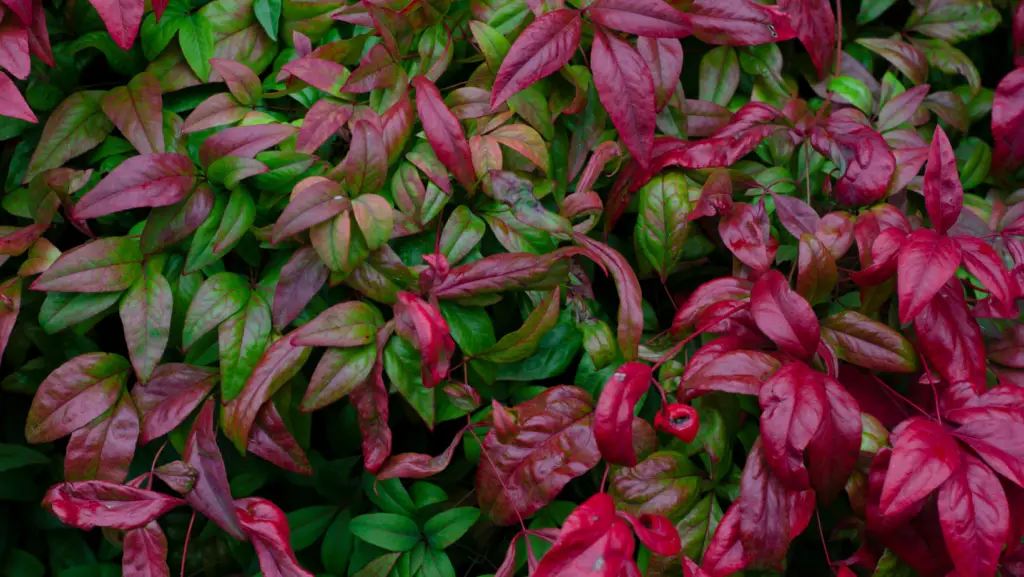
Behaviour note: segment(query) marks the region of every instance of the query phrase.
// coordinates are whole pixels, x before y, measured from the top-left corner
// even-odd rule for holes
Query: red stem
[[[188,547],[189,541],[196,515],[194,510],[188,527],[183,547],[182,560],[180,574],[181,577],[185,577],[185,570]]]

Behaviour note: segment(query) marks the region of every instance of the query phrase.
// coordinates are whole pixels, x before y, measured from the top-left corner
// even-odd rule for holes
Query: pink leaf
[[[693,27],[693,34],[702,41],[712,44],[743,46],[782,42],[794,38],[797,34],[787,15],[775,7],[762,5],[750,0],[693,0],[687,11]]]
[[[94,527],[104,527],[128,530],[145,526],[169,511],[185,503],[183,500],[151,491],[105,481],[94,480],[54,485],[48,490],[41,504],[65,524],[80,529],[90,529]]]
[[[460,430],[453,439],[448,448],[437,457],[416,453],[407,453],[391,456],[376,474],[377,481],[395,478],[407,478],[417,479],[426,478],[443,472],[448,466],[462,440],[463,432]]]
[[[687,378],[680,388],[684,398],[689,399],[711,391],[718,391],[737,394],[758,395],[762,384],[780,368],[781,364],[773,357],[764,352],[745,350],[737,350],[724,353],[712,363],[708,363]]]
[[[1024,68],[1019,68],[1004,76],[995,89],[991,114],[991,129],[993,141],[992,171],[998,174],[1011,174],[1024,163]]]
[[[280,279],[276,286],[273,301],[273,320],[275,329],[282,330],[297,317],[327,281],[329,274],[328,268],[320,259],[312,247],[306,246],[296,251],[282,269]]]
[[[186,495],[186,499],[191,506],[215,523],[228,534],[238,539],[245,539],[238,516],[233,505],[224,462],[217,444],[213,421],[215,403],[214,399],[208,399],[194,423],[186,443],[182,460],[198,472],[198,477],[191,491]]]
[[[181,129],[183,134],[188,134],[205,130],[215,127],[236,123],[246,116],[248,109],[241,106],[229,93],[219,93],[208,98],[199,104],[186,119]]]
[[[412,293],[401,291],[398,295],[398,303],[395,308],[396,331],[398,335],[412,342],[421,352],[422,358],[421,367],[423,386],[429,389],[434,387],[447,377],[451,357],[456,347],[447,323],[436,306],[430,304]]]
[[[10,74],[19,79],[23,80],[28,77],[30,70],[29,30],[14,18],[5,18],[0,23],[0,67],[5,68]]]
[[[656,117],[654,80],[645,62],[633,47],[623,40],[600,27],[596,27],[591,55],[593,78],[601,103],[607,111],[622,140],[641,166],[647,168],[650,163],[653,148]]]
[[[38,122],[36,117],[11,79],[4,73],[0,71],[0,116],[4,116],[23,120],[34,123]]]
[[[444,103],[439,91],[432,81],[422,76],[418,76],[411,81],[416,89],[416,105],[419,119],[423,124],[427,139],[438,158],[445,167],[452,172],[466,190],[472,193],[475,189],[475,176],[470,149],[461,125]],[[509,60],[507,56],[505,62]]]
[[[497,73],[492,87],[491,108],[494,109],[512,96],[541,79],[552,74],[569,62],[580,43],[581,25],[580,13],[575,10],[561,9],[544,14],[529,25],[518,37],[505,57]]]
[[[671,332],[676,337],[682,336],[696,324],[697,320],[707,308],[717,303],[725,301],[749,301],[751,290],[754,284],[746,279],[731,277],[720,277],[704,283],[697,287],[677,311],[672,323]]]
[[[920,417],[913,417],[900,425],[900,434],[895,440],[891,462],[882,489],[880,505],[881,515],[888,517],[896,517],[925,498],[951,476],[960,466],[960,450],[957,444],[941,425]]]
[[[972,455],[964,453],[961,466],[938,490],[938,513],[945,541],[958,574],[964,577],[985,577],[995,575],[999,557],[1010,530],[1009,502],[997,476],[983,463]]]
[[[766,223],[764,226],[756,208],[746,203],[738,203],[733,205],[731,214],[723,216],[719,221],[718,230],[724,244],[740,262],[754,270],[756,274],[761,274],[769,270],[775,259],[775,254],[778,247],[778,241],[769,235]]]
[[[88,353],[73,358],[50,373],[37,389],[26,419],[25,436],[29,443],[50,442],[67,435],[88,424],[114,406],[120,396],[131,369],[127,361],[118,355],[103,353]]]
[[[840,203],[847,206],[861,206],[875,203],[884,197],[896,168],[895,159],[886,141],[871,128],[860,123],[833,115],[824,124],[813,129],[810,139],[812,146],[841,168],[842,175],[837,182],[834,194]]]
[[[156,153],[132,157],[126,160],[79,200],[74,209],[74,218],[89,219],[136,208],[167,206],[178,202],[187,196],[195,182],[195,169],[190,159],[184,154]]]
[[[776,269],[765,274],[755,283],[751,293],[751,310],[758,327],[784,351],[808,359],[815,355],[820,337],[820,326],[812,308],[801,296],[791,289],[784,276]]]
[[[685,16],[662,0],[598,0],[587,7],[587,14],[592,22],[617,31],[650,38],[681,38],[691,35],[691,26]]]
[[[342,104],[329,99],[323,98],[314,103],[307,113],[298,134],[296,145],[296,152],[312,153],[322,145],[347,123],[352,114],[352,106],[348,104]]]
[[[294,134],[298,130],[291,125],[281,124],[263,124],[228,128],[211,136],[204,140],[200,148],[198,156],[201,164],[208,167],[213,161],[226,156],[237,156],[245,158],[251,158],[261,152],[278,144]]]
[[[382,355],[385,346],[392,333],[393,324],[389,323],[377,333],[376,346],[377,351],[374,366],[368,378],[350,393],[351,402],[357,409],[359,427],[363,438],[362,443],[364,466],[370,473],[377,473],[391,454],[392,434],[388,426],[389,409],[387,389],[383,380],[383,369]]]
[[[620,350],[625,360],[630,361],[636,359],[643,328],[642,295],[636,273],[622,255],[607,245],[596,241],[577,233],[574,238],[584,248],[588,250],[587,255],[604,268],[608,270],[613,277],[619,299],[619,309],[617,319],[617,338]]]
[[[145,526],[128,531],[124,536],[122,570],[123,577],[170,577],[170,572],[167,562],[168,545],[166,537],[157,522],[153,521]]]
[[[898,287],[900,322],[906,324],[915,319],[949,279],[953,277],[961,261],[960,250],[956,242],[929,229],[919,229],[910,234],[899,251],[898,262]]]
[[[359,66],[348,78],[341,91],[352,93],[366,93],[375,89],[390,88],[394,86],[398,79],[400,70],[388,50],[381,44],[376,44],[361,58]]]
[[[960,248],[963,266],[969,272],[976,277],[995,299],[1001,301],[1004,306],[1012,309],[1019,292],[1019,285],[1011,276],[1002,259],[993,247],[983,240],[978,238],[967,236],[960,236],[955,239]]]
[[[139,417],[130,396],[124,394],[117,405],[85,427],[74,432],[69,441],[65,456],[65,479],[69,481],[104,480],[122,484],[127,477],[132,459],[134,455],[139,434]]]
[[[290,530],[286,516],[278,507],[268,500],[256,497],[236,500],[233,505],[242,527],[256,551],[261,571],[264,577],[313,577],[312,573],[306,571],[299,565],[290,544]]]
[[[637,460],[633,442],[633,430],[634,410],[637,403],[650,387],[650,382],[653,375],[651,367],[640,362],[629,362],[618,368],[603,386],[594,415],[594,435],[602,455],[609,463],[631,467],[636,466]]]
[[[129,50],[134,42],[139,30],[142,20],[145,6],[143,0],[89,0],[99,14],[112,38],[119,47],[124,50]]]
[[[245,106],[255,105],[262,98],[262,83],[254,71],[248,65],[226,58],[215,58],[209,61],[212,69],[226,82],[231,93],[239,103]]]
[[[772,193],[776,207],[776,211],[783,226],[795,237],[799,239],[804,234],[815,234],[821,224],[822,219],[818,216],[817,212],[801,199],[794,197]]]
[[[759,392],[759,400],[762,408],[761,421],[761,432],[765,457],[774,474],[785,487],[795,490],[810,489],[810,477],[804,465],[804,452],[827,417],[828,401],[822,381],[826,377],[797,361],[783,367],[764,383]]]

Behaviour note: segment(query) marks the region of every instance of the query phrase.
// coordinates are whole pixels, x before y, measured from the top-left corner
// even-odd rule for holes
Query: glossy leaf
[[[441,162],[456,178],[464,188],[471,193],[475,190],[475,177],[468,142],[458,120],[445,105],[438,89],[431,81],[419,75],[411,81],[416,90],[416,105],[419,118],[424,124],[424,130],[431,147]]]
[[[646,64],[633,47],[623,40],[599,27],[595,31],[591,59],[593,63],[594,81],[600,99],[624,143],[641,166],[646,168],[650,162],[653,147],[655,127],[655,97],[654,80]]]
[[[43,500],[43,506],[55,515],[62,523],[81,529],[100,527],[129,530],[144,527],[167,512],[185,503],[179,499],[151,491],[104,481],[94,480],[56,484],[48,490]]]
[[[491,108],[494,109],[512,96],[545,77],[550,76],[568,62],[580,44],[581,22],[579,11],[564,9],[549,12],[531,23],[512,45],[497,71],[491,93]]]
[[[183,422],[188,415],[199,405],[217,382],[218,373],[212,370],[183,364],[168,363],[158,366],[147,384],[133,387],[131,395],[135,405],[141,416],[141,427],[139,443],[144,444],[169,432]]]
[[[759,279],[752,288],[750,299],[752,315],[758,327],[782,349],[792,354],[809,359],[816,351],[820,336],[820,326],[810,306],[803,298],[790,288],[785,278],[777,271],[771,271]]]
[[[49,442],[67,435],[85,426],[112,407],[120,396],[129,376],[130,366],[127,360],[118,355],[105,353],[88,353],[74,358],[54,370],[40,385],[34,397],[28,415],[24,436],[31,443]]]

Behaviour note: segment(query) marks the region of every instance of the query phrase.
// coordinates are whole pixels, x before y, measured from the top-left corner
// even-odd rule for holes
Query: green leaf
[[[425,523],[423,531],[429,545],[436,550],[446,549],[460,539],[479,519],[480,511],[474,507],[462,507],[448,510],[434,516]]]
[[[371,544],[389,551],[397,551],[402,552],[411,550],[423,538],[415,522],[407,517],[388,513],[375,513],[355,517],[350,524],[350,530],[357,537]]]
[[[872,573],[872,577],[915,577],[919,574],[909,566],[890,550],[886,549],[877,563],[875,571]]]
[[[214,57],[214,42],[213,29],[209,19],[199,14],[193,14],[181,22],[179,30],[179,41],[182,52],[187,63],[201,81],[206,82],[209,76],[211,66],[209,61]]]
[[[272,330],[271,307],[260,290],[251,291],[246,305],[218,326],[218,341],[221,377],[221,389],[224,403],[231,401],[241,392],[253,370],[269,344]]]
[[[391,479],[379,481],[371,474],[365,473],[362,480],[363,491],[372,503],[385,512],[408,516],[412,516],[418,508],[399,479]]]
[[[507,39],[498,31],[484,23],[479,21],[474,20],[469,23],[471,32],[476,43],[479,47],[492,74],[497,74],[501,64],[510,49],[510,45]]]
[[[158,261],[151,261],[146,264],[143,273],[125,294],[120,306],[120,315],[131,361],[140,382],[145,383],[160,362],[168,343],[172,318],[173,294],[169,283],[161,273]]]
[[[207,267],[221,259],[228,250],[220,254],[214,252],[213,247],[214,240],[217,235],[225,213],[227,202],[223,195],[217,194],[210,214],[202,224],[198,227],[193,235],[184,267],[183,272],[192,273]]]
[[[182,343],[186,350],[201,337],[242,309],[249,302],[250,290],[249,282],[243,277],[237,274],[225,272],[212,276],[202,284],[192,300],[185,318]]]
[[[420,352],[407,340],[396,335],[388,341],[383,354],[384,367],[388,377],[393,384],[419,415],[430,430],[437,423],[435,399],[435,389],[424,387],[420,370],[421,358]]]
[[[443,489],[432,483],[421,481],[416,481],[411,487],[413,499],[417,507],[421,509],[433,505],[444,502],[448,500],[448,495]]]
[[[100,103],[105,91],[85,91],[72,94],[59,105],[48,118],[37,146],[30,159],[23,181],[27,183],[40,173],[48,169],[60,167],[68,160],[90,150],[100,144],[113,129],[113,125],[102,110]]]
[[[279,26],[279,22],[282,10],[282,0],[256,0],[254,4],[254,12],[256,18],[267,34],[273,40],[277,42]]]
[[[525,381],[540,380],[555,377],[565,372],[581,348],[582,337],[569,310],[565,309],[560,312],[558,323],[540,339],[537,352],[532,356],[519,362],[499,365],[498,380]]]
[[[293,550],[298,552],[312,545],[327,530],[338,511],[338,507],[325,505],[308,507],[287,513],[288,524],[291,532],[290,543]]]
[[[40,309],[38,320],[41,327],[46,334],[54,334],[84,322],[111,309],[121,298],[122,292],[98,293],[73,293],[49,292],[46,297]]]
[[[352,518],[350,509],[346,508],[337,515],[325,533],[321,549],[321,560],[326,571],[339,576],[347,574],[347,569],[353,546],[353,535],[350,529],[350,525]]]
[[[707,52],[701,59],[699,75],[699,100],[714,102],[721,106],[727,106],[735,93],[739,84],[740,74],[739,60],[735,49],[730,46],[719,46]]]
[[[44,464],[49,463],[50,459],[46,455],[22,445],[0,443],[0,472],[7,471],[38,464]]]
[[[857,23],[861,25],[866,24],[876,19],[880,16],[894,4],[897,0],[862,0],[857,17]]]
[[[41,561],[31,554],[21,549],[12,549],[7,552],[4,562],[0,567],[0,575],[7,577],[43,577],[46,573],[46,568]]]
[[[838,94],[862,111],[870,114],[872,109],[873,97],[869,88],[864,82],[856,78],[845,76],[839,76],[829,81],[828,89]]]
[[[388,577],[393,568],[398,560],[403,554],[399,552],[394,553],[390,553],[377,557],[368,563],[361,569],[357,572],[351,575],[351,577]]]
[[[527,359],[536,352],[544,335],[554,327],[559,320],[560,300],[560,289],[556,286],[537,306],[528,317],[521,328],[504,336],[496,345],[484,353],[480,355],[484,359],[498,363],[511,363]]]
[[[142,49],[144,54],[148,60],[155,60],[171,42],[177,34],[183,22],[189,19],[187,13],[188,8],[187,3],[180,0],[175,0],[168,3],[158,24],[153,13],[148,13],[142,23],[140,34]]]
[[[84,293],[113,292],[129,288],[142,273],[142,264],[143,258],[137,237],[107,237],[95,240],[62,254],[31,286],[33,290]]]
[[[450,559],[446,553],[428,547],[419,575],[422,577],[456,577],[455,571]]]
[[[674,171],[659,173],[640,190],[638,216],[635,230],[637,243],[655,270],[665,279],[682,256],[689,225],[687,218],[691,210],[686,179],[682,174]]]
[[[463,351],[470,355],[478,355],[491,348],[495,345],[496,339],[493,325],[490,317],[484,308],[464,306],[448,301],[439,301],[439,308],[451,331],[452,337]]]

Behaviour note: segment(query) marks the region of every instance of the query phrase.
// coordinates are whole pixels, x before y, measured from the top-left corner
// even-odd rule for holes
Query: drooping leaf
[[[198,477],[192,489],[185,497],[188,503],[230,535],[238,539],[245,539],[240,519],[233,504],[223,459],[217,444],[213,420],[215,403],[214,399],[208,399],[193,424],[181,459],[198,472]]]
[[[273,402],[269,402],[261,409],[250,435],[248,446],[248,451],[264,459],[285,470],[301,474],[311,475],[313,471],[305,454],[286,426]]]
[[[242,529],[255,548],[261,571],[265,576],[298,577],[313,577],[313,574],[301,568],[290,545],[290,530],[286,516],[278,507],[266,499],[252,497],[238,500],[233,504]]]
[[[641,397],[648,391],[652,377],[652,370],[650,366],[637,362],[629,362],[618,368],[604,385],[594,413],[594,435],[603,458],[610,463],[631,467],[638,463],[633,441],[633,428],[634,410]]]
[[[151,491],[104,481],[95,480],[70,483],[61,483],[49,488],[42,504],[63,523],[81,529],[100,527],[129,530],[145,526],[169,511],[185,503],[183,500]]]

